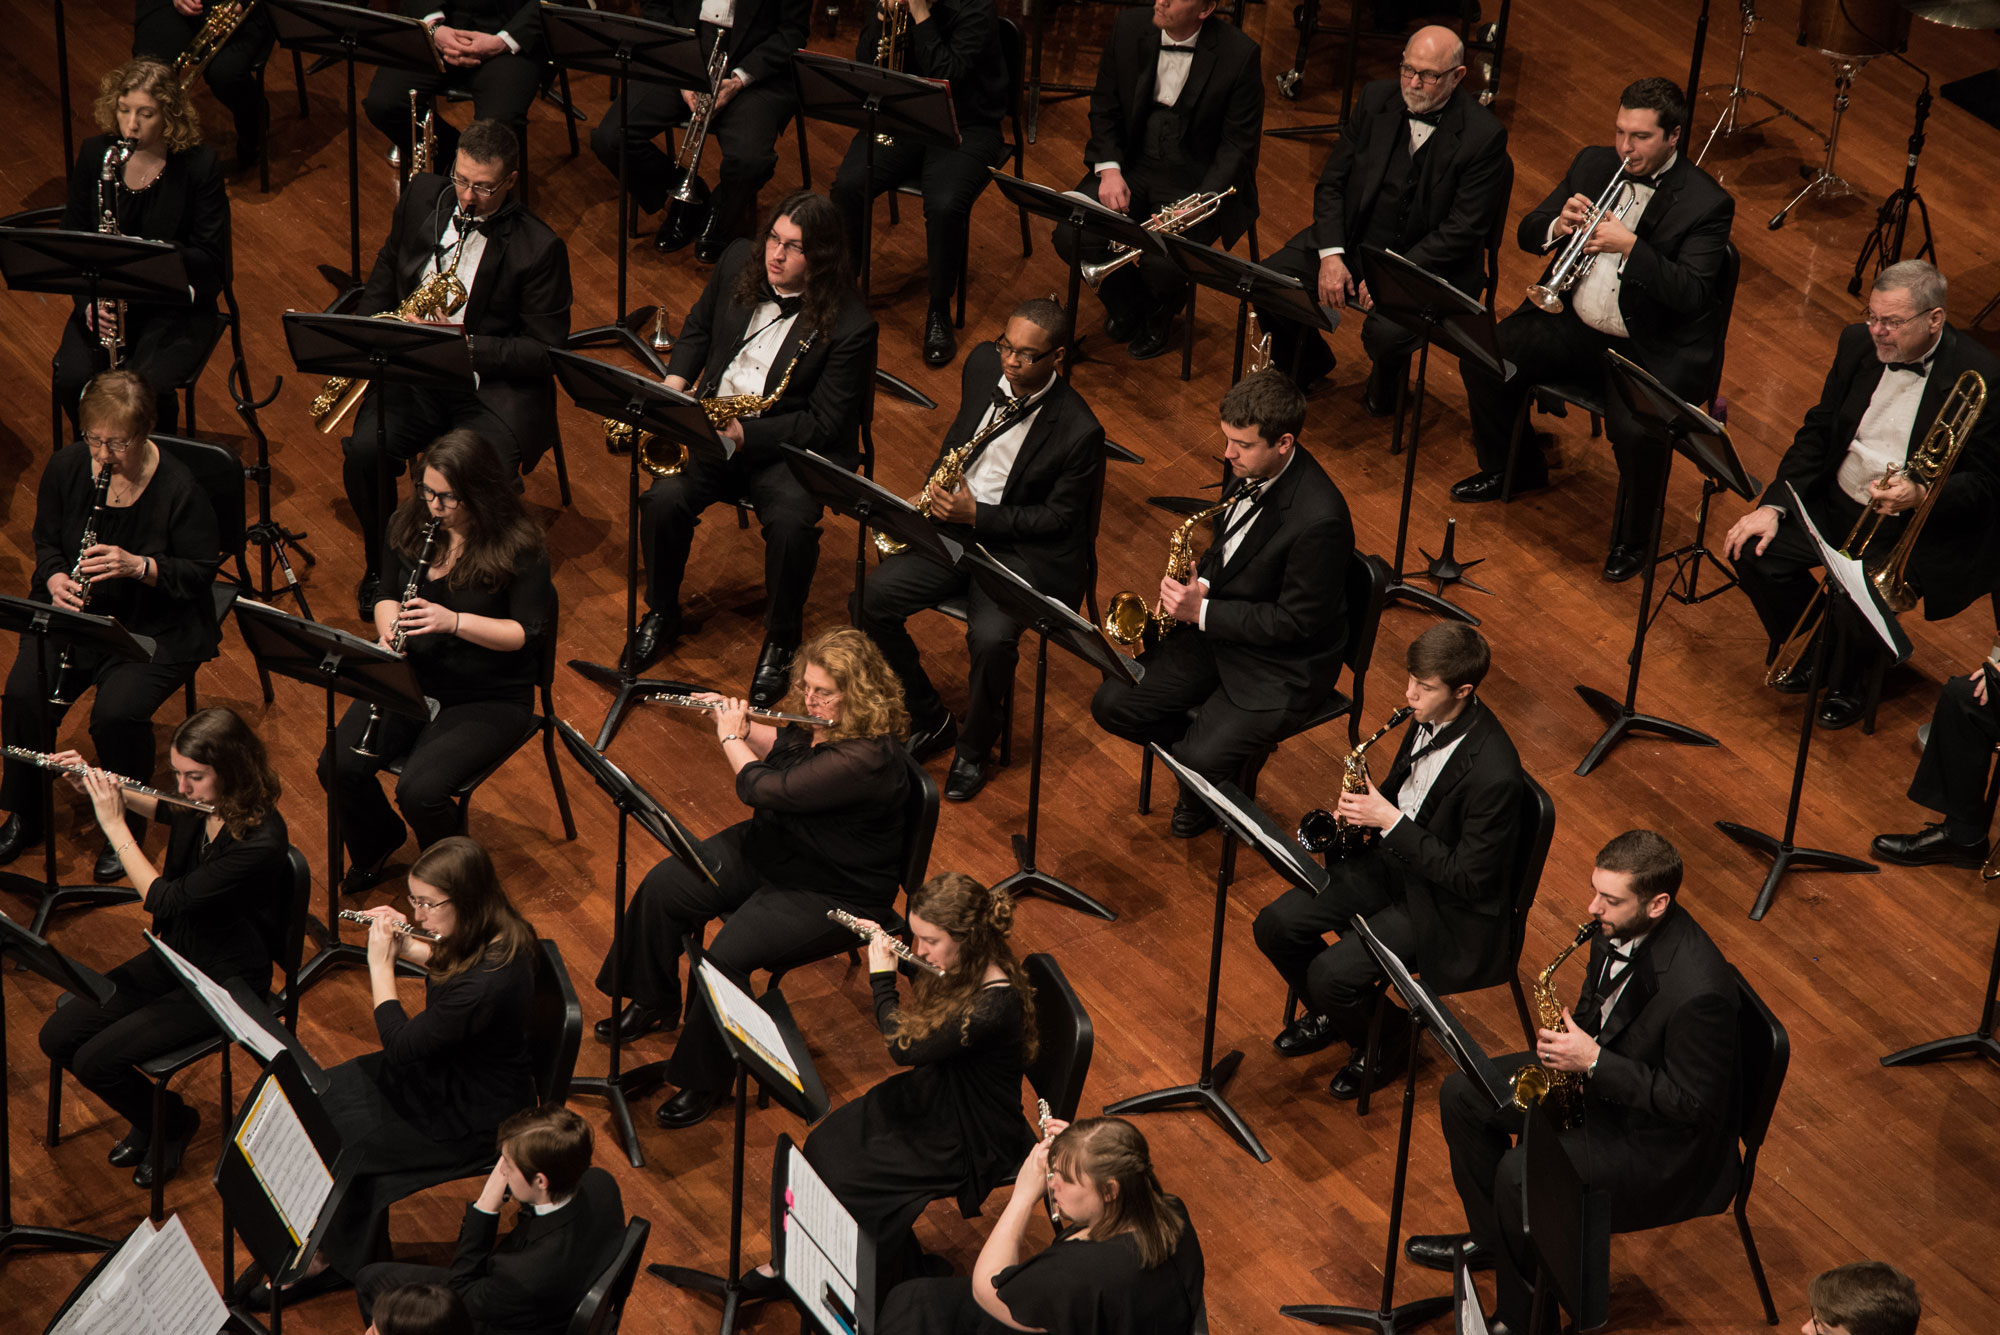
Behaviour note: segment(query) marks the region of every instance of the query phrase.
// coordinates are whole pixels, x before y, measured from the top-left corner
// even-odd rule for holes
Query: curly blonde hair
[[[811,666],[818,666],[831,677],[842,698],[839,722],[827,732],[827,741],[888,735],[900,741],[909,735],[910,722],[900,681],[872,640],[858,629],[843,627],[821,633],[805,644],[795,656],[791,667],[790,694],[802,696],[804,672]]]
[[[973,1013],[989,967],[997,963],[1020,999],[1023,1014],[1022,1059],[1032,1061],[1038,1047],[1033,992],[1025,971],[1009,946],[1015,904],[1008,892],[989,888],[971,876],[955,871],[930,876],[909,898],[908,911],[947,933],[959,945],[958,959],[942,978],[923,971],[915,980],[910,1003],[899,1008],[891,1044],[907,1047],[925,1038],[956,1018],[962,1038],[969,1033]]]
[[[145,92],[158,104],[165,124],[165,144],[170,153],[186,152],[202,142],[201,123],[192,103],[184,93],[169,67],[157,60],[142,57],[130,60],[103,75],[94,105],[94,119],[100,131],[115,138],[119,134],[116,116],[119,97],[135,92]]]

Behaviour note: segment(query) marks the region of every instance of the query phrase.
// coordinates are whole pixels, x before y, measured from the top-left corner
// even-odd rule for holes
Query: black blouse
[[[183,152],[169,153],[160,175],[145,190],[133,191],[120,182],[115,191],[114,213],[120,233],[129,236],[175,243],[181,251],[197,308],[211,307],[231,271],[230,209],[221,162],[212,148],[202,145]],[[97,231],[100,225],[99,189],[104,158],[113,139],[99,134],[84,141],[71,174],[62,224],[68,230]],[[172,309],[164,303],[141,303],[141,309],[157,311]],[[87,303],[87,296],[78,296],[78,308]]]
[[[212,840],[205,839],[206,815],[162,804],[159,815],[170,822],[168,845],[160,873],[146,894],[144,907],[153,917],[152,933],[221,984],[238,976],[260,995],[268,993],[272,968],[277,957],[291,881],[287,864],[288,832],[282,816],[274,812],[239,840],[225,828]]]
[[[1138,1249],[1131,1237],[1123,1233],[1105,1241],[1070,1240],[1075,1230],[1069,1230],[1039,1254],[996,1275],[995,1288],[1016,1324],[1044,1329],[1052,1335],[1187,1335],[1202,1304],[1204,1269],[1202,1250],[1191,1223],[1165,1264],[1151,1271],[1141,1268]]]
[[[374,1016],[382,1046],[384,1091],[398,1110],[442,1141],[489,1134],[509,1115],[532,1104],[536,1098],[525,1039],[533,995],[533,946],[502,965],[492,961],[496,945],[480,963],[447,981],[427,980],[425,1009],[411,1018],[398,1000],[376,1005]]]
[[[156,640],[155,663],[199,662],[215,656],[218,636],[210,590],[219,564],[220,541],[211,503],[184,466],[161,450],[153,476],[132,506],[106,508],[97,525],[97,540],[158,561],[157,586],[130,577],[94,580],[88,612],[116,618],[130,631]],[[92,510],[94,482],[88,445],[80,440],[55,453],[44,471],[39,487],[33,533],[37,561],[30,598],[50,603],[47,582],[55,573],[73,569]]]
[[[780,731],[767,758],[747,765],[736,775],[739,800],[755,809],[748,852],[759,873],[774,886],[822,892],[862,908],[877,910],[892,904],[904,869],[906,834],[905,808],[909,779],[905,750],[895,739],[885,736],[846,739],[813,745],[809,727],[793,723]]]
[[[404,646],[425,694],[446,705],[493,700],[512,701],[532,709],[534,689],[539,680],[543,637],[553,630],[557,604],[547,553],[541,552],[500,589],[469,583],[455,588],[450,579],[427,579],[420,587],[420,597],[455,612],[520,622],[527,636],[521,649],[508,651],[487,649],[450,634],[410,635]],[[385,544],[381,596],[401,600],[416,564],[416,554],[405,555],[392,544]]]

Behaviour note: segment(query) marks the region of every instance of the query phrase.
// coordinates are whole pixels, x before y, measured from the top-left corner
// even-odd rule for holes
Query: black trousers
[[[352,866],[367,867],[403,843],[405,822],[421,849],[461,831],[453,790],[506,755],[526,732],[533,710],[517,701],[490,700],[445,705],[428,725],[385,712],[378,734],[380,753],[373,759],[353,751],[366,727],[371,707],[358,702],[351,704],[337,726],[334,754],[321,751],[318,763],[319,783],[339,804],[341,838]],[[402,773],[396,779],[396,815],[376,775],[396,756],[405,756]]]
[[[709,136],[721,153],[719,190],[738,196],[731,206],[741,220],[724,235],[745,235],[753,221],[755,194],[776,173],[778,136],[796,109],[797,93],[789,77],[748,84],[710,121]],[[635,82],[630,89],[630,123],[621,119],[618,99],[614,96],[605,117],[591,133],[590,144],[599,161],[615,176],[618,169],[618,147],[621,133],[626,141],[628,182],[632,198],[649,214],[664,209],[674,177],[675,159],[655,144],[655,139],[690,120],[691,113],[678,88]]]
[[[1965,843],[1987,836],[1987,815],[1984,804],[1984,791],[1996,743],[2000,743],[2000,701],[1989,686],[1987,703],[1981,705],[1973,695],[1971,679],[1961,675],[1946,679],[1935,706],[1928,741],[1907,794],[1911,800],[1943,813],[1948,835]]]
[[[1819,552],[1798,516],[1788,513],[1761,557],[1750,543],[1735,559],[1734,569],[1768,636],[1767,663],[1773,660],[1822,582]],[[1833,639],[1829,647],[1828,684],[1841,691],[1852,690],[1879,655],[1878,640],[1845,600],[1830,622]],[[1809,502],[1812,520],[1829,542],[1839,542],[1850,532],[1864,508],[1836,489]],[[1879,552],[1893,543],[1908,521],[1904,516],[1886,518],[1870,548]],[[1811,650],[1800,664],[1800,671],[1810,671]]]
[[[695,530],[708,507],[747,498],[753,503],[765,544],[766,638],[795,647],[802,637],[804,611],[819,558],[821,508],[782,460],[738,455],[722,464],[692,454],[679,475],[654,479],[641,498],[641,540],[646,570],[648,608],[664,614],[679,614],[681,587]]]
[[[1336,360],[1320,331],[1270,313],[1260,306],[1256,308],[1260,328],[1269,334],[1272,363],[1302,384],[1331,372]],[[1360,315],[1363,321],[1360,332],[1363,350],[1375,366],[1380,380],[1390,386],[1407,377],[1409,359],[1419,347],[1421,336],[1384,317],[1360,312],[1358,307],[1349,306],[1347,316]],[[1317,291],[1320,260],[1310,227],[1293,237],[1285,247],[1262,261],[1266,268],[1300,279],[1309,294]],[[1359,280],[1361,276],[1360,256],[1351,251],[1342,257]]]
[[[153,714],[191,678],[198,663],[132,663],[81,653],[74,657],[65,679],[67,695],[73,703],[85,686],[96,688],[88,726],[97,766],[145,782],[153,775],[157,759],[153,725]],[[54,750],[60,726],[70,704],[47,705],[45,693],[38,693],[36,665],[32,652],[18,652],[0,697],[0,739],[8,745],[44,752]],[[0,785],[0,806],[39,827],[43,771],[21,762],[7,761]],[[47,652],[44,679],[49,688],[55,686],[57,654]]]
[[[1172,262],[1148,256],[1107,276],[1097,290],[1109,317],[1137,319],[1174,315],[1186,304],[1190,284]],[[1127,212],[1133,218],[1143,220],[1163,206],[1187,194],[1168,173],[1143,161],[1126,165],[1124,175],[1132,197]],[[1110,244],[1093,240],[1084,243],[1069,224],[1058,224],[1053,233],[1053,245],[1064,262],[1098,263],[1108,257]],[[1222,234],[1219,218],[1212,217],[1180,233],[1192,241],[1215,244]],[[1100,182],[1093,171],[1075,188],[1096,201]]]
[[[104,1005],[76,996],[53,1011],[38,1034],[42,1052],[53,1062],[69,1070],[75,1079],[131,1125],[138,1141],[148,1143],[153,1132],[152,1099],[153,1082],[138,1071],[138,1065],[215,1033],[214,1023],[159,956],[149,951],[123,963],[106,976],[118,989]],[[169,1089],[163,1106],[170,1120],[186,1105]]]
[[[1359,1053],[1365,1044],[1377,997],[1384,984],[1383,975],[1358,933],[1348,935],[1354,915],[1364,915],[1383,942],[1404,959],[1411,960],[1418,943],[1404,896],[1402,866],[1379,850],[1329,865],[1333,876],[1326,891],[1317,896],[1294,887],[1264,908],[1254,921],[1253,934],[1258,947],[1311,1011],[1333,1017],[1340,1033]],[[1344,934],[1330,946],[1324,939],[1329,931]]]
[[[1001,159],[1001,135],[998,126],[960,126],[961,144],[950,148],[905,141],[873,146],[873,191],[870,195],[869,163],[865,131],[852,141],[831,188],[831,197],[846,219],[850,255],[857,268],[867,237],[868,200],[914,178],[921,183],[925,223],[929,309],[945,311],[956,290],[959,259],[964,254],[970,211],[990,180],[990,168]]]
[[[439,436],[459,427],[474,431],[492,446],[505,476],[518,478],[525,453],[516,429],[472,392],[424,390],[402,385],[372,386],[356,412],[352,434],[342,439],[344,488],[361,530],[367,572],[381,570],[381,546],[385,530],[399,500],[396,479],[405,471],[408,461],[423,453]]]
[[[1159,743],[1168,746],[1180,762],[1213,781],[1235,781],[1247,761],[1266,755],[1303,720],[1304,711],[1244,709],[1229,700],[1205,637],[1191,625],[1182,623],[1142,660],[1147,672],[1137,685],[1107,679],[1097,690],[1091,703],[1092,716],[1105,731],[1139,744]]]
[[[120,367],[140,374],[155,391],[156,431],[163,434],[176,434],[180,403],[174,387],[193,376],[215,340],[219,319],[212,308],[166,315],[128,309]],[[74,433],[78,430],[77,406],[84,389],[96,375],[109,368],[108,356],[95,334],[87,328],[79,314],[72,314],[65,326],[52,366],[54,393]]]
[[[270,57],[276,38],[275,25],[261,5],[243,18],[228,41],[217,51],[203,71],[206,84],[235,120],[238,162],[251,160],[262,143],[266,103],[257,75]],[[170,64],[192,43],[205,18],[183,16],[175,9],[173,0],[136,0],[132,53],[136,56],[151,56]]]
[[[935,724],[946,708],[921,661],[921,655],[906,628],[906,619],[948,597],[963,595],[967,603],[966,642],[969,656],[968,703],[957,746],[958,755],[983,760],[998,735],[1018,662],[1021,626],[997,607],[987,592],[963,570],[949,569],[913,552],[886,559],[866,580],[858,623],[877,645],[901,681],[913,723],[920,728]]]
[[[473,118],[498,120],[508,125],[525,148],[528,113],[538,93],[546,67],[543,61],[509,53],[496,56],[471,69],[448,66],[444,74],[378,68],[362,101],[366,118],[407,156],[411,146],[409,91],[419,92],[419,110],[434,107],[434,96],[450,88],[464,88],[472,92]],[[452,171],[459,131],[441,113],[434,116],[437,155],[431,169],[443,175]]]

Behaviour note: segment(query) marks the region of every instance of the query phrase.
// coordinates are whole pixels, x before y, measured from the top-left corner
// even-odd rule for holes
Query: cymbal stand
[[[1807,178],[1804,186],[1766,225],[1774,232],[1783,226],[1792,210],[1810,197],[1824,200],[1857,194],[1854,187],[1834,172],[1841,121],[1850,102],[1850,90],[1855,77],[1873,56],[1823,52],[1834,64],[1835,91],[1834,112],[1829,131],[1825,136],[1825,154],[1822,164],[1816,168],[1801,165],[1801,173]]]
[[[1759,18],[1755,11],[1755,0],[1739,0],[1742,22],[1732,83],[1728,85],[1712,85],[1699,90],[1700,94],[1727,92],[1725,105],[1701,150],[1694,158],[1696,165],[1701,164],[1718,139],[1754,129],[1780,118],[1788,118],[1824,142],[1828,137],[1796,114],[1764,93],[1745,87],[1743,77],[1749,40]],[[1772,113],[1754,121],[1739,121],[1739,110],[1743,103],[1753,99],[1770,107]]]
[[[1864,273],[1873,260],[1875,273],[1901,260],[1911,207],[1916,209],[1923,230],[1923,243],[1912,259],[1935,261],[1934,238],[1926,204],[1915,186],[1917,167],[1925,142],[1925,127],[1932,100],[1928,77],[1916,100],[1913,127],[1908,143],[1904,183],[1887,197],[1879,209],[1874,227],[1858,255],[1848,288],[1851,295],[1861,294]],[[1971,322],[1976,327],[1995,305],[1992,301]]]

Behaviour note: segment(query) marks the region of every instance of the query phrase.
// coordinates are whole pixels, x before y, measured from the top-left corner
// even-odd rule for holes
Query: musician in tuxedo
[[[345,492],[359,522],[366,564],[359,600],[363,620],[372,618],[382,557],[380,539],[397,502],[396,479],[408,462],[448,430],[469,428],[493,447],[508,478],[531,471],[557,434],[555,385],[548,350],[567,341],[572,293],[567,246],[550,228],[511,197],[518,180],[519,146],[513,131],[494,120],[473,121],[461,137],[450,176],[414,175],[398,200],[389,236],[379,252],[357,309],[365,316],[392,312],[434,274],[453,273],[467,292],[463,306],[443,319],[464,326],[476,379],[473,387],[451,390],[382,384],[371,386],[343,443]],[[386,439],[378,440],[377,414],[385,414]]]
[[[1806,415],[1759,506],[1731,527],[1724,548],[1770,639],[1765,661],[1772,661],[1820,584],[1818,552],[1798,515],[1789,490],[1795,487],[1815,526],[1829,543],[1841,542],[1866,510],[1882,517],[1866,552],[1877,561],[1897,543],[1931,488],[1900,470],[1924,439],[1963,372],[1976,372],[1990,389],[2000,383],[2000,360],[1947,322],[1947,280],[1927,262],[1911,260],[1885,267],[1876,278],[1862,322],[1844,328],[1819,401]],[[1955,615],[2000,583],[2000,569],[1989,535],[2000,500],[2000,417],[1982,414],[1942,482],[1910,556],[1909,577],[1922,594],[1925,618],[1936,621]],[[1878,656],[1873,635],[1844,607],[1834,630],[1832,680],[1819,712],[1822,727],[1851,726],[1862,714],[1859,685],[1864,671]],[[1773,682],[1779,690],[1795,694],[1810,689],[1809,657]]]
[[[1461,360],[1479,470],[1453,485],[1452,496],[1466,503],[1500,498],[1509,443],[1532,383],[1552,380],[1580,382],[1603,394],[1608,434],[1622,479],[1603,578],[1620,583],[1642,569],[1653,516],[1663,498],[1668,456],[1646,442],[1607,378],[1605,353],[1616,350],[1658,378],[1685,401],[1705,399],[1722,340],[1719,303],[1734,203],[1728,192],[1679,151],[1688,112],[1680,91],[1670,80],[1648,77],[1625,87],[1619,100],[1613,147],[1587,146],[1576,155],[1561,183],[1518,224],[1517,242],[1525,252],[1552,256],[1544,281],[1568,248],[1572,233],[1589,225],[1593,204],[1623,169],[1624,183],[1581,249],[1595,258],[1587,275],[1564,294],[1562,310],[1552,316],[1527,300],[1496,327],[1499,354],[1516,369],[1505,382],[1479,364]],[[1537,445],[1524,439],[1514,483],[1515,493],[1547,485],[1547,466]]]
[[[906,35],[897,67],[910,74],[949,82],[959,143],[954,146],[922,143],[905,138],[872,147],[873,177],[865,129],[853,138],[830,193],[846,219],[851,255],[861,255],[871,198],[913,179],[922,185],[926,236],[928,301],[921,351],[927,366],[943,366],[956,356],[957,346],[950,309],[972,206],[991,178],[989,169],[1004,159],[1000,126],[1013,95],[995,0],[883,0],[883,9],[872,5],[857,39],[856,60],[877,62],[885,13],[905,9]]]
[[[1528,1061],[1581,1078],[1582,1125],[1561,1133],[1562,1144],[1587,1189],[1605,1196],[1611,1232],[1634,1232],[1725,1208],[1740,1174],[1736,1097],[1738,983],[1734,970],[1677,897],[1683,875],[1680,855],[1668,841],[1651,831],[1633,829],[1610,840],[1594,861],[1590,913],[1596,924],[1578,1004],[1562,1010],[1564,1029],[1540,1028],[1535,1052],[1503,1057],[1495,1065],[1507,1072]],[[1447,1270],[1463,1250],[1474,1267],[1493,1264],[1498,1278],[1498,1318],[1515,1331],[1526,1331],[1534,1263],[1522,1216],[1524,1154],[1509,1142],[1522,1129],[1524,1114],[1510,1103],[1495,1109],[1483,1088],[1456,1072],[1441,1087],[1442,1126],[1470,1234],[1414,1236],[1405,1245],[1412,1261]]]
[[[1093,412],[1059,370],[1068,336],[1067,315],[1053,299],[1033,298],[1016,307],[999,339],[979,345],[965,360],[961,406],[926,477],[932,477],[947,456],[983,436],[962,465],[962,484],[949,492],[927,481],[931,517],[963,547],[980,544],[1038,589],[1074,608],[1080,604],[1094,563],[1094,518],[1103,483],[1104,432]],[[951,801],[969,801],[986,782],[989,749],[998,733],[1018,658],[1019,624],[1002,612],[966,569],[945,567],[919,551],[891,556],[866,580],[858,623],[874,639],[901,680],[912,721],[911,751],[921,760],[956,744],[944,794]],[[954,595],[966,598],[969,702],[962,731],[939,696],[904,625],[907,617]]]
[[[1088,173],[1076,189],[1109,208],[1141,220],[1190,194],[1234,191],[1213,216],[1180,231],[1191,240],[1232,246],[1258,215],[1256,176],[1265,97],[1258,44],[1215,14],[1217,0],[1156,0],[1150,9],[1135,7],[1119,12],[1103,51],[1089,105],[1090,135],[1084,151]],[[1107,337],[1128,344],[1133,359],[1155,358],[1166,350],[1173,319],[1187,302],[1188,284],[1176,265],[1148,257],[1106,276],[1098,290],[1105,307]],[[1056,227],[1053,244],[1064,260],[1102,261],[1109,254],[1103,242],[1080,243],[1074,229],[1065,225]]]
[[[501,1123],[497,1136],[499,1157],[477,1197],[465,1209],[455,1257],[449,1267],[391,1262],[370,1263],[357,1275],[356,1294],[364,1324],[373,1321],[375,1303],[388,1291],[414,1283],[443,1284],[461,1297],[479,1335],[563,1335],[583,1295],[615,1257],[627,1225],[619,1185],[609,1172],[591,1165],[593,1135],[590,1125],[571,1109],[558,1105],[520,1111]],[[499,1237],[500,1213],[510,1194],[519,1207],[513,1230]]]
[[[1965,676],[1948,678],[1939,693],[1920,761],[1907,793],[1912,801],[1941,813],[1945,818],[1911,834],[1882,834],[1871,843],[1874,856],[1902,866],[1945,865],[1969,868],[1981,867],[1991,855],[1988,828],[1991,818],[1983,797],[1996,745],[2000,745],[2000,666],[2000,638],[1984,660]]]
[[[1505,127],[1460,86],[1465,73],[1463,41],[1448,28],[1428,25],[1411,36],[1404,50],[1399,78],[1368,83],[1327,159],[1314,194],[1313,223],[1264,264],[1301,280],[1326,308],[1362,310],[1361,344],[1373,364],[1364,394],[1365,408],[1377,417],[1393,413],[1397,386],[1407,379],[1409,358],[1420,342],[1417,333],[1374,313],[1362,246],[1393,250],[1473,296],[1481,292],[1485,243],[1506,211],[1513,174]],[[1306,387],[1332,372],[1336,359],[1317,333],[1259,308],[1260,327],[1270,333],[1272,362]]]
[[[377,69],[362,104],[366,117],[406,159],[411,149],[410,91],[418,92],[420,109],[435,109],[435,95],[449,88],[470,89],[474,121],[497,121],[513,131],[518,141],[525,139],[529,109],[539,91],[547,62],[542,40],[539,0],[401,0],[400,13],[426,23],[444,72]],[[438,161],[450,161],[460,134],[444,116],[434,116]]]
[[[694,240],[694,256],[700,263],[715,264],[730,241],[751,235],[759,189],[776,173],[778,136],[796,111],[797,97],[791,70],[791,54],[806,45],[810,35],[810,0],[642,0],[643,18],[695,31],[705,54],[720,41],[728,59],[708,133],[720,152],[719,176],[709,198],[706,222]],[[617,97],[589,140],[598,159],[615,175],[621,135],[626,143],[628,183],[633,198],[645,212],[662,212],[679,180],[674,159],[655,145],[655,139],[690,121],[696,94],[664,84],[634,82],[629,91],[629,121],[622,120]],[[664,215],[655,242],[664,251],[686,244],[686,237],[674,237]]]
[[[204,82],[233,117],[236,137],[235,166],[240,170],[255,164],[262,155],[268,119],[268,105],[258,73],[271,56],[276,40],[275,26],[266,7],[253,5],[243,14],[226,41],[216,49],[203,70]],[[135,0],[135,19],[132,54],[172,65],[188,48],[218,10],[226,8],[233,0]]]
[[[1921,1302],[1914,1280],[1893,1266],[1879,1261],[1856,1261],[1820,1273],[1809,1282],[1807,1292],[1811,1316],[1802,1328],[1802,1335],[1916,1335],[1921,1315]]]
[[[1440,992],[1478,987],[1509,966],[1514,886],[1509,875],[1520,839],[1523,766],[1504,727],[1476,693],[1491,663],[1486,638],[1468,626],[1449,621],[1426,630],[1408,646],[1405,700],[1413,720],[1381,785],[1339,795],[1337,815],[1380,842],[1368,853],[1330,862],[1331,885],[1319,895],[1294,887],[1264,909],[1254,923],[1256,944],[1306,1004],[1304,1013],[1273,1040],[1281,1057],[1303,1055],[1345,1038],[1353,1052],[1328,1088],[1335,1099],[1350,1099],[1400,1074],[1407,1058],[1407,1012],[1391,1006],[1374,1072],[1366,1068],[1367,1037],[1384,977],[1350,921],[1364,914],[1378,936]],[[1328,931],[1342,934],[1332,946],[1323,940]]]
[[[647,575],[645,612],[632,640],[640,668],[682,632],[680,590],[695,529],[708,506],[751,498],[765,540],[766,637],[753,678],[750,702],[763,707],[785,694],[818,556],[821,508],[793,474],[777,448],[784,444],[852,464],[858,461],[858,433],[872,401],[878,330],[854,286],[838,209],[823,195],[799,190],[768,212],[756,239],[732,242],[688,316],[669,360],[666,385],[706,398],[782,394],[763,412],[736,417],[719,430],[735,447],[727,463],[692,453],[679,474],[654,479],[641,501],[641,539]]]
[[[1247,762],[1266,755],[1323,702],[1338,678],[1349,626],[1344,584],[1355,543],[1348,505],[1321,465],[1299,442],[1307,411],[1303,395],[1284,373],[1270,367],[1246,377],[1225,395],[1218,413],[1230,475],[1223,496],[1230,506],[1212,521],[1212,540],[1186,584],[1168,574],[1160,580],[1156,612],[1177,623],[1140,657],[1147,670],[1138,684],[1106,680],[1092,699],[1092,716],[1109,732],[1140,744],[1166,744],[1182,763],[1213,781],[1233,781]],[[1206,804],[1183,790],[1172,815],[1172,834],[1191,839],[1216,823]]]

